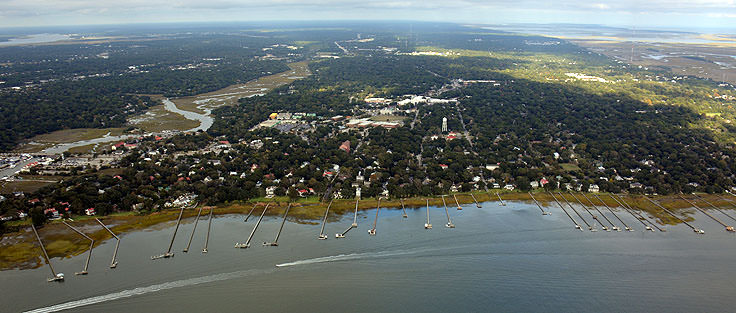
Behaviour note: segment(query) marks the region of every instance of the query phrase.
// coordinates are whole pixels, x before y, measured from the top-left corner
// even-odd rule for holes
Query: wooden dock
[[[608,211],[612,213],[614,217],[616,217],[625,228],[626,231],[633,231],[633,229],[626,224],[604,201],[596,194],[593,195],[606,207]],[[621,230],[619,229],[618,229],[619,231]]]
[[[112,268],[116,268],[118,264],[117,259],[117,254],[120,242],[120,238],[113,232],[103,223],[97,218],[94,219],[107,231],[116,239],[116,243],[113,254],[111,262],[109,267]]]
[[[151,259],[154,260],[164,258],[169,258],[174,256],[174,253],[171,252],[175,238],[177,234],[183,214],[184,210],[184,207],[182,206],[178,217],[174,231],[174,232],[171,239],[170,244],[166,253],[156,256],[152,256]]]
[[[282,222],[279,229],[273,242],[264,242],[263,245],[266,246],[278,246],[278,241],[283,230],[290,208],[293,204],[289,203],[286,209],[282,219]]]
[[[432,227],[432,225],[430,221],[429,201],[430,200],[426,199],[426,216],[427,220],[424,226],[425,229],[431,229]]]
[[[325,212],[321,227],[320,234],[318,235],[318,239],[322,240],[326,240],[328,237],[324,232],[326,222],[331,204],[333,203],[334,199],[331,199],[331,200],[326,209]]]
[[[235,244],[235,248],[239,248],[243,249],[248,248],[250,247],[250,243],[254,235],[264,216],[270,204],[269,202],[264,208],[257,222],[254,226],[246,242],[242,244],[241,243],[237,243]]]
[[[450,218],[449,213],[445,200],[445,196],[443,195],[441,196],[443,203],[444,209],[446,213],[447,220],[447,224],[445,224],[445,227],[450,228],[455,228],[455,226],[452,222]]]
[[[202,253],[208,253],[208,243],[209,241],[211,228],[213,216],[214,206],[210,207],[210,208],[208,220],[208,225],[205,243]]]
[[[88,267],[91,257],[94,244],[95,241],[87,235],[82,232],[69,224],[65,221],[62,221],[62,223],[75,232],[90,241],[89,252],[87,256],[85,264],[83,270],[80,272],[76,272],[75,275],[87,275],[88,273]]]
[[[553,197],[554,201],[558,204],[563,211],[569,218],[573,223],[574,224],[576,229],[582,230],[581,226],[579,225],[567,211],[554,195],[552,192],[549,192],[549,194]]]
[[[586,225],[590,231],[594,232],[597,231],[596,229],[591,226],[579,212],[575,209],[574,208],[564,196],[562,193],[558,192],[558,194],[563,200],[575,213]]]
[[[544,211],[544,210],[542,206],[540,204],[535,198],[531,192],[527,193],[529,194],[531,198],[535,203],[541,211],[542,213],[542,215],[548,215],[551,213]]]
[[[182,252],[187,253],[189,249],[195,233],[198,222],[200,218],[203,207],[200,207],[197,214],[193,228],[187,245],[185,249],[182,250],[184,251]]]
[[[56,273],[51,263],[44,245],[40,238],[36,229],[34,225],[31,222],[31,226],[35,236],[37,239],[41,249],[42,253],[42,255],[47,263],[49,267],[52,274],[52,277],[47,279],[48,282],[52,282],[56,281],[59,282],[64,280],[64,274],[62,273]]]
[[[678,216],[676,215],[671,211],[658,203],[654,201],[645,195],[644,196],[647,200],[663,210],[670,215],[674,217],[682,222],[687,226],[691,228],[695,233],[700,234],[705,234],[704,230],[700,229],[697,228]]]

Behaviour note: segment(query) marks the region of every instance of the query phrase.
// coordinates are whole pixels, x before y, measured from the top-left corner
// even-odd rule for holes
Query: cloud
[[[736,0],[598,0],[594,2],[583,0],[559,0],[555,1],[539,0],[419,0],[121,0],[2,0],[0,26],[16,26],[20,24],[54,23],[147,22],[154,20],[158,22],[196,20],[309,19],[420,19],[426,18],[460,22],[490,22],[497,20],[524,22],[548,22],[552,20],[560,22],[596,21],[599,13],[609,20],[616,21],[616,14],[622,19],[634,14],[652,16],[666,22],[668,16],[680,14],[702,18],[731,19],[736,15]]]

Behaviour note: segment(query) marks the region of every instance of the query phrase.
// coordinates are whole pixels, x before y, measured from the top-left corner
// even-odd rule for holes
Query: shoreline
[[[3,234],[0,238],[0,271],[31,269],[46,265],[40,256],[38,245],[32,235],[30,228],[30,218],[16,225],[20,230]],[[98,218],[122,238],[129,232],[166,228],[174,224],[180,209],[171,209],[140,215],[133,212],[125,212]],[[65,258],[85,253],[89,247],[88,241],[70,230],[58,220],[50,222],[38,229],[50,258]],[[234,203],[227,203],[214,206],[213,216],[235,215],[246,215],[255,204],[260,207],[273,200],[266,215],[271,216],[280,216],[288,205],[288,198],[280,197],[275,199],[265,201],[261,199]],[[289,217],[290,222],[308,224],[318,224],[323,217],[327,203],[311,202],[305,199],[292,205]],[[683,223],[648,202],[642,195],[625,195],[626,202],[634,208],[645,213],[661,225],[675,225]],[[94,217],[76,216],[70,223],[95,240],[95,246],[113,238],[94,221]],[[676,212],[689,222],[695,219],[690,215],[698,211],[674,194],[666,196],[649,196],[665,207]],[[340,217],[354,212],[356,201],[339,199],[334,201],[330,209],[331,218]],[[405,206],[412,209],[425,207],[427,198],[431,206],[442,207],[441,195],[432,197],[417,197],[404,199]],[[518,192],[499,192],[504,201],[534,203],[529,194]],[[547,192],[537,192],[533,194],[541,205],[556,212],[560,209]],[[736,209],[731,203],[722,200],[716,195],[703,194],[699,196],[727,211]],[[208,214],[210,206],[198,206],[191,209],[185,209],[182,219],[183,224],[191,223],[199,208],[203,207],[202,215]],[[472,192],[479,203],[498,202],[494,190],[490,193],[480,192]],[[381,209],[401,209],[400,199],[381,200]],[[362,211],[375,209],[378,203],[376,199],[360,200],[358,209]],[[456,193],[459,204],[474,204],[471,193]],[[597,193],[611,209],[620,209],[619,205],[605,193]],[[456,209],[452,195],[446,197],[448,209]],[[599,207],[604,208],[596,198],[592,198]],[[475,206],[463,208],[472,210]]]

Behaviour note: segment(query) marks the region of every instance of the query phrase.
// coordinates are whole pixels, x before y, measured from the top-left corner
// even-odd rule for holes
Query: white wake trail
[[[157,292],[176,288],[192,286],[207,283],[239,278],[256,274],[263,274],[273,272],[273,268],[268,270],[249,270],[226,273],[187,279],[131,289],[105,295],[97,296],[79,300],[72,301],[51,306],[36,309],[25,312],[35,313],[56,312],[115,300]]]
[[[346,261],[365,259],[374,259],[405,255],[415,254],[432,250],[434,249],[414,249],[412,250],[404,250],[386,251],[367,253],[362,253],[344,254],[301,260],[286,263],[278,264],[275,267],[286,267],[311,264]]]

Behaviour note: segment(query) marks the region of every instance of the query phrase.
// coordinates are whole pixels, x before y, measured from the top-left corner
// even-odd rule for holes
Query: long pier
[[[247,222],[248,220],[251,216],[256,207],[260,204],[258,203],[256,203],[251,209],[244,220],[244,222]]]
[[[75,275],[87,275],[88,273],[88,266],[91,258],[92,252],[94,245],[94,240],[71,225],[64,221],[61,222],[78,234],[90,241],[89,253],[88,253],[84,267],[82,271],[80,272],[76,272]]]
[[[263,243],[264,246],[278,246],[278,239],[279,239],[284,227],[290,208],[293,204],[289,203],[286,209],[278,232],[273,242],[270,243],[266,242]]]
[[[458,198],[457,200],[456,194],[453,194],[453,197],[456,203],[457,209],[458,210],[462,210],[462,208],[459,203]]]
[[[376,209],[376,213],[374,221],[373,228],[368,230],[369,235],[374,236],[376,235],[376,231],[378,215],[380,209],[380,205],[381,199],[379,196],[378,201],[377,207]]]
[[[205,243],[202,253],[207,253],[208,251],[208,244],[210,236],[210,233],[213,216],[214,207],[213,205],[210,209],[208,220],[208,225]]]
[[[324,232],[326,222],[331,204],[333,203],[334,199],[331,199],[331,200],[326,209],[324,217],[322,223],[320,233],[318,237],[318,239],[322,240],[326,240],[328,237]]]
[[[633,231],[633,229],[626,224],[602,199],[596,194],[593,195],[605,206],[607,210],[613,214],[613,216],[617,218],[621,223],[624,227],[626,231]],[[620,231],[620,228],[617,230]]]
[[[721,196],[719,196],[719,198],[731,204],[732,205],[736,205],[736,203],[735,203],[731,200]],[[722,213],[730,218],[735,221],[736,221],[736,219],[730,215],[726,213],[724,212],[726,211],[721,211],[721,213]]]
[[[700,229],[697,228],[692,225],[683,219],[679,217],[672,212],[668,209],[667,209],[658,203],[654,201],[645,195],[643,196],[649,201],[654,204],[658,207],[662,209],[669,214],[679,220],[692,229],[694,233],[701,234],[705,234],[704,230]]]
[[[408,218],[403,200],[403,198],[401,198],[400,201],[402,208],[402,213],[403,211],[402,217],[404,218]]]
[[[195,221],[194,226],[191,233],[188,243],[185,249],[182,250],[184,251],[182,252],[187,253],[189,249],[195,233],[198,222],[200,218],[203,207],[200,207],[197,214]]]
[[[554,195],[553,193],[549,192],[549,194],[553,197],[554,201],[558,204],[563,211],[571,220],[575,226],[576,229],[582,230],[581,226],[579,225],[567,211],[557,199]]]
[[[237,243],[235,244],[235,248],[240,248],[244,249],[250,247],[250,243],[253,237],[268,208],[270,204],[269,202],[264,208],[257,222],[254,226],[245,244]]]
[[[48,265],[52,273],[52,277],[47,279],[48,282],[59,281],[63,281],[64,279],[64,274],[62,273],[56,273],[52,265],[49,257],[43,243],[40,238],[34,225],[31,222],[32,229],[34,233],[34,234],[38,241],[42,252],[42,254]]]
[[[603,230],[610,231],[606,226],[605,224],[604,224],[593,214],[592,213],[572,192],[568,192],[583,208],[593,219],[595,221],[599,224],[601,225]],[[598,230],[591,229],[591,231],[596,231]]]
[[[569,192],[569,194],[573,196],[573,197],[585,210],[585,211],[589,213],[593,219],[594,220],[599,224],[601,225],[602,229],[606,231],[610,231],[610,230],[605,224],[600,221],[596,215],[592,214],[592,212],[588,209],[586,205],[584,205],[580,199],[575,196],[572,192]]]
[[[581,193],[584,197],[592,206],[611,226],[612,227],[611,230],[620,231],[621,231],[620,228],[615,225],[611,220],[606,217],[602,211],[600,211],[598,207],[593,203],[589,197],[583,193]],[[611,213],[613,213],[612,210]]]
[[[501,207],[502,206],[505,206],[506,204],[504,200],[503,202],[503,200],[498,192],[496,192],[496,194],[500,202]]]
[[[477,200],[474,196],[473,192],[472,194],[471,192],[470,194],[477,208],[481,208],[481,206]]]
[[[432,227],[432,225],[430,221],[429,201],[430,200],[426,199],[426,213],[427,221],[424,226],[425,229],[431,229]]]
[[[687,202],[701,212],[720,224],[724,227],[726,231],[730,232],[734,232],[734,228],[731,226],[726,224],[714,216],[704,210],[691,201],[685,198],[681,195],[679,195],[680,198]]]
[[[184,206],[182,206],[180,211],[172,238],[168,249],[167,252],[161,255],[151,257],[152,260],[163,258],[169,258],[174,256],[174,253],[171,252],[176,235],[178,231],[183,214],[184,210]]]
[[[575,209],[574,208],[564,196],[562,193],[558,192],[558,194],[563,200],[576,214],[586,225],[590,231],[594,232],[597,231],[594,227],[591,226],[579,212]]]
[[[359,201],[359,199],[356,199],[354,217],[353,223],[343,232],[342,233],[338,233],[335,235],[337,239],[341,238],[345,238],[345,236],[351,229],[356,228],[358,227],[357,220]]]
[[[445,227],[450,228],[455,228],[455,226],[451,221],[449,214],[449,213],[445,200],[445,196],[443,195],[441,195],[444,207],[446,214],[447,219],[447,223],[445,226]]]
[[[113,232],[103,223],[97,218],[94,219],[107,231],[116,239],[116,243],[111,262],[109,267],[112,268],[116,268],[118,263],[117,260],[117,254],[120,242],[120,238]]]
[[[647,218],[642,214],[638,212],[625,201],[622,196],[613,194],[615,195],[610,196],[625,208],[627,208],[627,211],[631,214],[638,220],[644,224],[646,230],[654,231],[651,226],[662,232],[666,232],[666,230],[658,226],[653,222]],[[643,222],[645,221],[651,225],[649,226]]]
[[[544,211],[544,209],[543,208],[535,198],[532,194],[531,192],[528,193],[532,199],[541,211],[542,213],[542,215],[548,215],[551,213]]]
[[[717,207],[706,200],[704,198],[703,201],[707,203],[709,205],[714,209],[718,211],[732,220],[736,221],[736,218],[735,218],[728,214],[724,211],[721,208]],[[717,196],[721,199],[730,203],[731,203],[730,200],[724,198],[720,196]],[[695,196],[699,198],[701,198],[697,196],[697,195]]]

